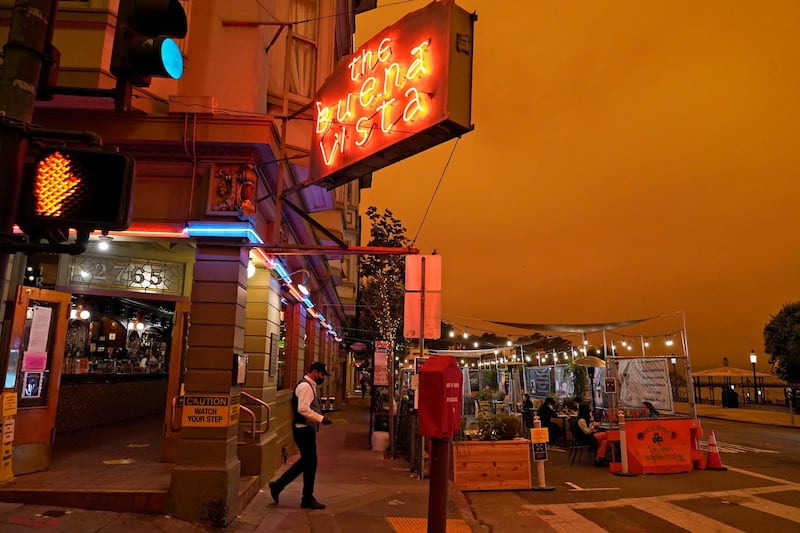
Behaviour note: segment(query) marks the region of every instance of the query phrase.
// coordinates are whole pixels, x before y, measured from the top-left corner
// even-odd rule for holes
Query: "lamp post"
[[[749,356],[753,371],[754,395],[753,402],[758,404],[758,392],[756,371],[757,355],[754,350],[751,349],[751,352]]]

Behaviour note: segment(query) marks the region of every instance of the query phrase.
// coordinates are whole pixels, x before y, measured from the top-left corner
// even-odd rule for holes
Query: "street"
[[[622,477],[611,474],[604,468],[593,467],[588,459],[569,467],[564,450],[551,449],[545,468],[547,486],[555,487],[553,491],[470,492],[464,493],[476,519],[486,531],[550,531],[587,533],[597,531],[763,531],[767,526],[771,533],[796,532],[800,525],[800,458],[796,452],[800,439],[800,432],[794,429],[703,419],[705,438],[714,429],[725,471],[697,471],[681,474]]]

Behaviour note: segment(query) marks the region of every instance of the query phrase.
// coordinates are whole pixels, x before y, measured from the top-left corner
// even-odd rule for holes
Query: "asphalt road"
[[[568,533],[698,531],[778,533],[800,532],[800,430],[705,419],[703,425],[706,437],[714,429],[725,471],[696,471],[679,474],[621,477],[591,465],[591,458],[569,467],[566,452],[551,448],[545,470],[546,485],[554,487],[553,491],[523,491],[467,492],[466,497],[475,518],[484,532],[558,531]]]

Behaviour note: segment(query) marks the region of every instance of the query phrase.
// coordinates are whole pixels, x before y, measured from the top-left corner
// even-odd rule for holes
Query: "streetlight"
[[[758,392],[756,371],[757,355],[752,348],[749,357],[753,370],[754,392],[754,397],[753,399],[754,403],[758,403]]]

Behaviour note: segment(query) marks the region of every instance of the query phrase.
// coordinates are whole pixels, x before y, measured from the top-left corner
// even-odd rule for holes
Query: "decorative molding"
[[[231,214],[235,213],[244,218],[251,218],[255,216],[256,205],[255,205],[258,187],[258,179],[253,165],[249,163],[226,165],[213,164],[212,169],[212,178],[209,183],[209,188],[207,214],[211,215],[218,214]]]

